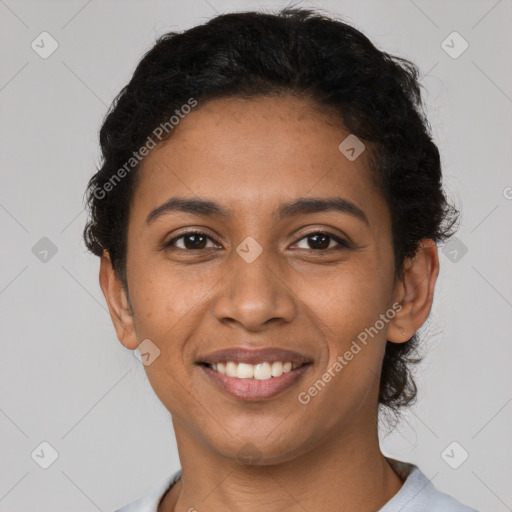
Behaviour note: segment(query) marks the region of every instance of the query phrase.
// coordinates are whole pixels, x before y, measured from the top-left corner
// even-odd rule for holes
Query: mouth
[[[229,349],[211,354],[203,358],[196,363],[209,380],[220,390],[242,400],[254,401],[267,399],[273,397],[296,384],[314,362],[306,356],[286,350],[273,349],[250,350],[246,349]]]

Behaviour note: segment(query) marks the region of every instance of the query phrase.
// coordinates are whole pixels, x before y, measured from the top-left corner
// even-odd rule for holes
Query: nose
[[[264,250],[257,259],[249,263],[242,258],[236,253],[232,254],[231,270],[226,276],[224,286],[220,288],[213,305],[213,313],[217,320],[225,324],[239,324],[249,331],[262,331],[271,323],[277,322],[290,323],[296,315],[296,302],[293,291],[285,280],[284,275],[280,272],[278,263],[270,261]]]

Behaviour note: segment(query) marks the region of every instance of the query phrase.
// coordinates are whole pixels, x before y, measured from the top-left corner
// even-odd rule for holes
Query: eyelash
[[[325,235],[339,244],[338,247],[331,247],[327,249],[308,249],[315,252],[324,252],[350,249],[351,247],[347,241],[334,234],[327,231],[313,231],[301,237],[296,243],[315,235]],[[194,234],[204,236],[215,243],[221,245],[215,239],[204,232],[192,230],[183,233],[164,244],[163,249],[172,249],[175,242],[181,239]],[[206,249],[190,249],[176,248],[182,251],[191,252],[198,252]]]

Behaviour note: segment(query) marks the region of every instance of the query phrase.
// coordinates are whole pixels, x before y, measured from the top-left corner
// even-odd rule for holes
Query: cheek
[[[371,258],[360,258],[357,264],[345,267],[330,276],[329,282],[315,288],[315,292],[310,295],[309,302],[317,318],[317,323],[328,345],[328,356],[327,369],[331,369],[337,376],[335,380],[351,387],[358,381],[363,385],[374,374],[379,374],[386,343],[387,332],[391,315],[386,316],[392,287],[392,273],[384,270],[389,266],[381,258],[381,263],[366,261]],[[339,370],[339,359],[341,355],[343,368]]]
[[[345,338],[349,335],[357,335],[358,331],[373,324],[380,314],[385,312],[391,292],[391,278],[387,276],[375,265],[370,264],[361,258],[359,262],[349,265],[329,274],[329,276],[310,285],[308,293],[310,303],[320,318],[324,318],[327,325],[335,327],[335,332],[345,332]]]
[[[174,378],[183,381],[189,378],[190,366],[190,337],[201,335],[201,321],[209,314],[211,294],[218,279],[214,279],[214,273],[209,273],[210,279],[205,275],[201,276],[190,270],[181,270],[176,266],[170,267],[168,262],[154,262],[133,269],[130,285],[135,291],[132,301],[138,340],[149,339],[160,349],[160,355],[153,365],[145,367],[149,377],[155,379],[165,378],[165,373],[171,373]],[[176,387],[178,383],[173,384],[172,379],[166,386]],[[160,377],[156,376],[156,371],[161,373]]]
[[[138,275],[132,274],[132,283],[136,292],[132,301],[135,315],[135,321],[138,340],[149,339],[158,347],[159,355],[150,365],[144,367],[150,384],[158,397],[168,410],[182,413],[192,406],[187,391],[191,368],[184,363],[188,341],[198,325],[198,317],[205,314],[204,308],[205,300],[200,283],[191,279],[181,279],[162,265],[154,264],[144,267]]]
[[[153,261],[134,267],[130,276],[130,290],[133,290],[132,299],[138,330],[145,329],[143,334],[156,333],[165,328],[169,329],[180,319],[189,314],[193,314],[195,308],[200,305],[204,284],[199,280],[194,278],[189,271],[185,276],[176,268],[171,269],[168,264]]]
[[[386,341],[387,324],[380,319],[386,310],[387,287],[366,267],[360,270],[353,268],[345,275],[340,274],[311,298],[311,304],[317,318],[316,323],[321,330],[327,347],[326,353],[328,360],[322,363],[319,372],[304,385],[302,399],[312,401],[306,406],[309,411],[332,411],[336,413],[325,417],[325,428],[334,428],[344,417],[346,422],[355,415],[365,403],[365,411],[374,407],[378,392],[382,362]]]

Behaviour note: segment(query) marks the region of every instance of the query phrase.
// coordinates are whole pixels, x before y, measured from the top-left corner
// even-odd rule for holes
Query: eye
[[[173,238],[168,242],[164,244],[164,249],[171,248],[176,248],[187,251],[196,251],[211,248],[216,248],[220,245],[214,239],[205,233],[200,231],[188,231]],[[298,244],[306,242],[307,247],[299,247],[299,249],[313,249],[316,251],[323,252],[330,249],[339,250],[350,248],[350,244],[343,239],[329,232],[315,231],[299,239]],[[209,246],[207,242],[213,243]]]
[[[217,247],[217,242],[212,238],[203,232],[197,231],[188,231],[172,239],[164,245],[164,248],[177,247],[175,248],[186,250],[200,250],[214,247],[213,248]],[[212,246],[207,247],[208,241],[214,242]],[[177,244],[175,243],[179,241],[183,241],[182,245]]]
[[[299,243],[305,240],[308,247],[298,247],[301,249],[306,249],[310,248],[319,251],[324,251],[330,249],[341,250],[350,248],[349,243],[337,236],[331,233],[327,232],[320,231],[316,231],[306,235],[296,243]],[[330,245],[333,240],[336,244],[334,246]]]

